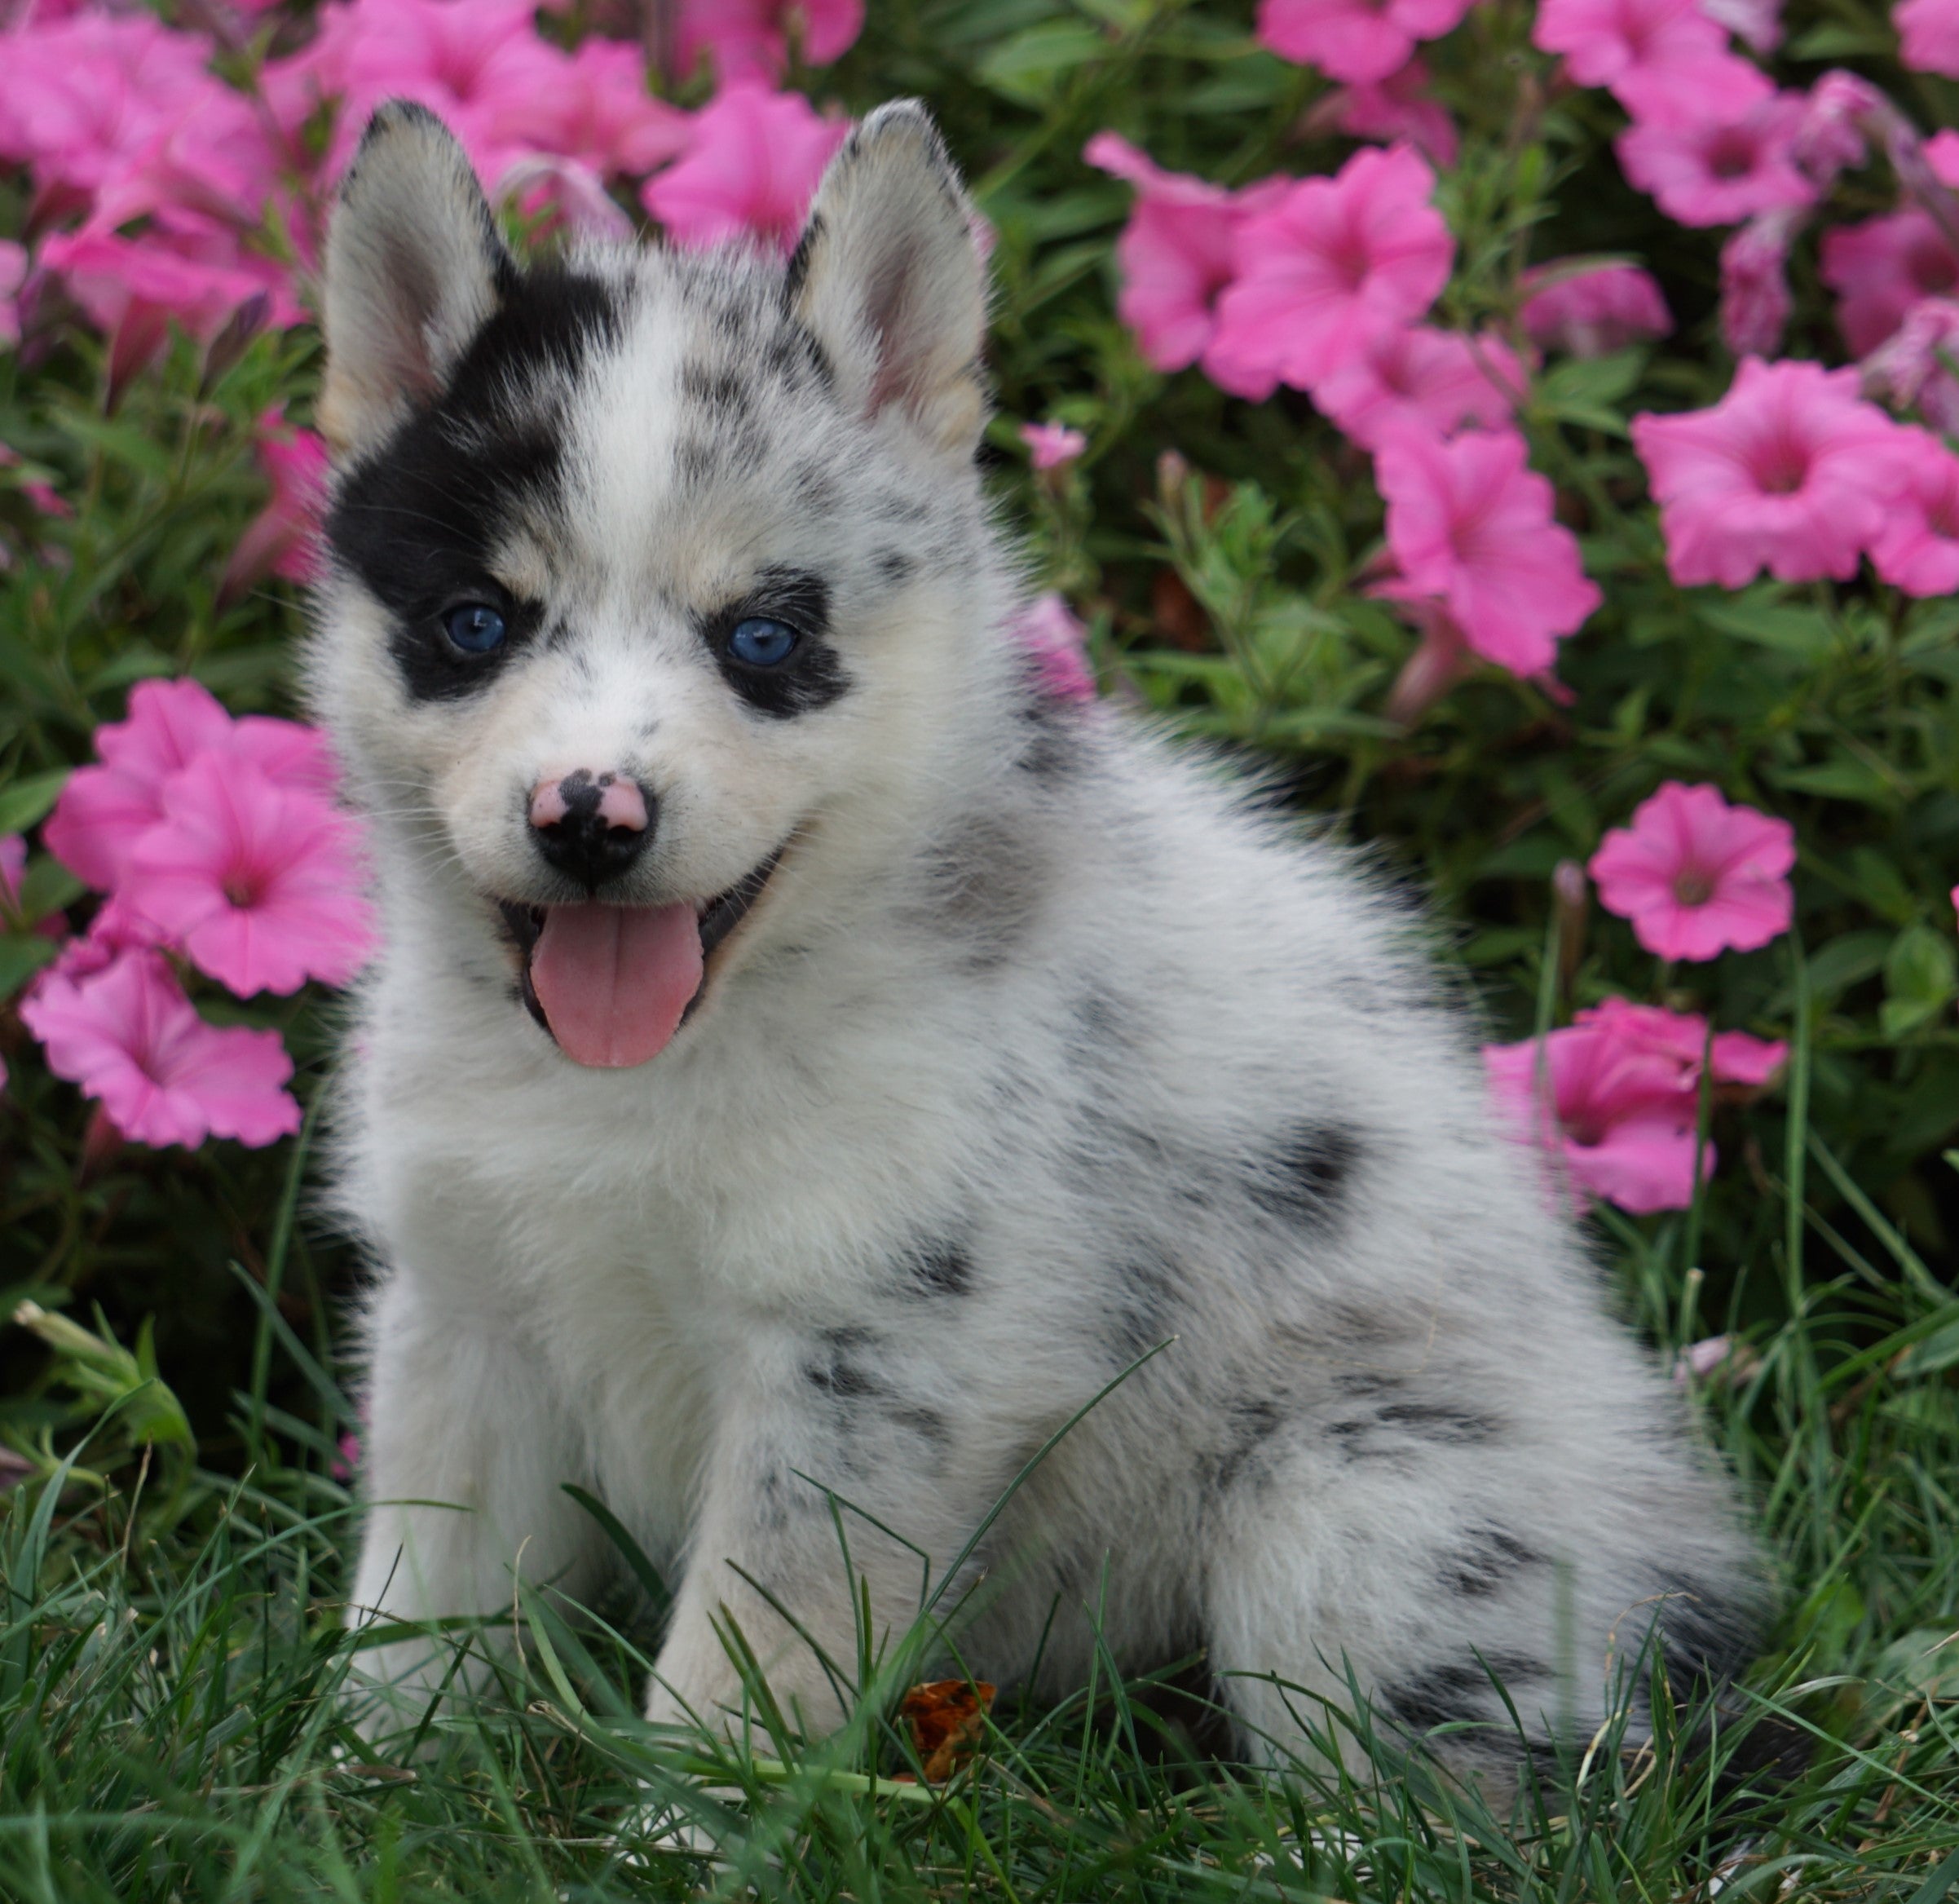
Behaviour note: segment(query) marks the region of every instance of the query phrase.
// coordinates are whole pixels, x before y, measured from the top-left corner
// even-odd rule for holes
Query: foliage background
[[[1365,458],[1293,392],[1254,406],[1145,365],[1114,312],[1114,245],[1132,195],[1080,161],[1084,140],[1113,126],[1166,166],[1226,183],[1334,168],[1349,146],[1299,130],[1324,82],[1255,46],[1249,7],[1159,0],[879,0],[851,51],[801,84],[855,113],[900,92],[929,101],[996,232],[992,480],[1045,574],[1088,621],[1105,691],[1246,752],[1302,815],[1370,846],[1386,874],[1426,894],[1497,1036],[1516,1039],[1612,992],[1662,1001],[1793,1044],[1782,1090],[1714,1115],[1723,1168],[1692,1212],[1599,1221],[1612,1274],[1660,1354],[1723,1330],[1750,1344],[1694,1397],[1760,1505],[1788,1607],[1757,1684],[1828,1739],[1807,1786],[1742,1829],[1683,1773],[1468,1836],[1410,1812],[1409,1787],[1326,1800],[1356,1845],[1304,1869],[1269,1861],[1306,1817],[1224,1796],[1214,1769],[1174,1783],[1143,1769],[1129,1720],[1021,1721],[960,1818],[933,1813],[929,1849],[905,1818],[823,1784],[794,1789],[790,1862],[746,1876],[822,1895],[933,1880],[1026,1895],[1251,1886],[1372,1896],[1390,1867],[1416,1895],[1683,1895],[1741,1840],[1758,1847],[1757,1888],[1937,1898],[1952,1881],[1959,1813],[1949,1705],[1959,1672],[1932,1648],[1959,1623],[1959,1304],[1951,1289],[1959,1212],[1959,1048],[1950,889],[1959,875],[1959,607],[1861,583],[1683,590],[1670,583],[1626,417],[1715,402],[1733,373],[1717,328],[1718,235],[1683,232],[1623,182],[1608,142],[1621,118],[1604,95],[1559,87],[1519,0],[1486,0],[1429,58],[1464,145],[1439,195],[1459,249],[1441,320],[1515,329],[1523,266],[1572,252],[1635,258],[1660,277],[1678,327],[1661,347],[1554,364],[1533,380],[1524,424],[1607,602],[1560,656],[1570,705],[1494,669],[1458,686],[1405,731],[1382,707],[1414,635],[1360,586],[1382,526]],[[0,1885],[24,1896],[525,1894],[559,1882],[661,1889],[693,1868],[624,1869],[602,1840],[630,1769],[524,1712],[563,1693],[536,1680],[417,1783],[329,1777],[334,1596],[346,1496],[330,1464],[345,1411],[328,1373],[355,1265],[308,1215],[298,1149],[151,1151],[88,1138],[86,1107],[0,1017],[0,1314],[28,1297],[133,1343],[145,1324],[196,1447],[143,1450],[113,1422],[85,1449],[93,1488],[15,1487],[7,1524]],[[278,401],[303,420],[320,370],[313,332],[266,333],[217,375],[187,339],[108,406],[103,343],[69,325],[36,362],[0,355],[0,436],[23,460],[0,475],[0,833],[38,819],[51,773],[80,761],[139,678],[190,671],[239,711],[291,712],[298,597],[280,584],[223,603],[217,579],[266,493],[251,454],[254,419]],[[1762,952],[1659,970],[1617,919],[1557,911],[1551,881],[1665,778],[1710,781],[1798,826],[1795,932]],[[1885,15],[1855,0],[1791,0],[1777,72],[1791,85],[1846,63],[1882,82],[1924,128],[1959,125],[1959,86],[1900,69]],[[0,1335],[0,1425],[25,1472],[68,1451],[101,1400],[75,1389],[80,1363],[17,1329]],[[230,1006],[286,1034],[309,1098],[330,1064],[331,997]],[[1798,250],[1789,354],[1843,359],[1811,249]],[[1085,457],[1042,478],[1027,471],[1013,426],[1052,417],[1088,433]],[[1888,210],[1895,191],[1881,164],[1839,182],[1832,219]],[[38,858],[29,896],[82,917],[81,890]],[[133,1836],[113,1821],[133,1806],[201,1822]],[[0,231],[27,228],[28,186],[0,180]],[[591,1642],[590,1673],[627,1683],[631,1654]],[[44,518],[20,487],[44,477],[74,509]]]

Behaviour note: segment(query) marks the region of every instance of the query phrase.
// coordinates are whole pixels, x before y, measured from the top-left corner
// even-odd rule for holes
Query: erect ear
[[[985,328],[985,289],[972,208],[936,128],[921,104],[908,100],[889,103],[870,114],[838,151],[822,179],[789,268],[788,292],[793,307],[823,347],[837,373],[842,395],[867,416],[900,405],[931,444],[946,452],[971,453],[984,420],[985,399],[978,360]]]
[[[316,416],[323,433],[339,453],[357,453],[378,442],[412,408],[434,397],[497,303],[500,287],[514,267],[468,158],[442,121],[418,104],[392,100],[375,111],[343,183],[328,236],[323,303],[327,365]]]

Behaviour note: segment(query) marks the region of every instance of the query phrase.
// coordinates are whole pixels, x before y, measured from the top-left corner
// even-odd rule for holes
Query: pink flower
[[[1725,33],[1691,0],[1541,0],[1533,29],[1532,39],[1544,51],[1564,54],[1571,77],[1584,86],[1608,86],[1635,119],[1686,126],[1722,116],[1732,117],[1767,97],[1773,89],[1759,71],[1727,52]]]
[[[1663,211],[1683,225],[1702,227],[1736,223],[1761,211],[1815,201],[1816,188],[1794,164],[1793,139],[1805,106],[1801,95],[1778,95],[1735,117],[1708,117],[1683,123],[1653,121],[1636,124],[1618,136],[1615,148],[1627,180],[1653,197]]]
[[[1683,586],[1710,581],[1738,589],[1765,568],[1780,581],[1848,579],[1880,527],[1901,465],[1898,426],[1857,395],[1858,373],[1854,369],[1828,372],[1814,363],[1745,360],[1727,398],[1708,409],[1670,417],[1642,414],[1631,421],[1632,438],[1660,501],[1670,575]]]
[[[166,780],[163,789],[164,821],[137,840],[121,895],[133,910],[164,929],[198,966],[242,997],[265,990],[289,994],[310,978],[344,985],[372,950],[373,929],[368,907],[359,894],[360,869],[351,824],[315,796],[280,786],[250,761],[235,753],[211,751]]]
[[[1458,157],[1459,144],[1454,124],[1447,109],[1428,93],[1429,72],[1418,54],[1383,80],[1339,87],[1323,95],[1307,113],[1306,130],[1383,144],[1405,141],[1438,169],[1452,168]]]
[[[1520,1127],[1561,1159],[1574,1192],[1589,1192],[1636,1214],[1688,1206],[1692,1200],[1701,1064],[1710,1046],[1705,1019],[1614,998],[1577,1014],[1573,1026],[1548,1033],[1541,1049],[1534,1040],[1483,1049],[1487,1071],[1498,1102]],[[1732,1032],[1713,1038],[1710,1054],[1714,1082],[1756,1089],[1765,1084],[1786,1058],[1786,1046]],[[1703,1175],[1711,1173],[1716,1160],[1712,1145],[1701,1146]],[[1540,1062],[1546,1089],[1540,1099]]]
[[[1900,37],[1900,57],[1904,64],[1914,70],[1959,77],[1959,5],[1953,0],[1899,0],[1891,15]]]
[[[1048,591],[1029,603],[1015,622],[1013,634],[1033,664],[1035,681],[1043,693],[1063,700],[1090,701],[1096,697],[1096,683],[1086,656],[1086,630],[1057,592]]]
[[[1671,318],[1657,283],[1647,272],[1632,265],[1610,263],[1586,266],[1578,260],[1558,260],[1523,273],[1519,287],[1528,294],[1520,315],[1529,335],[1542,349],[1565,351],[1582,359],[1604,356],[1648,338],[1666,335],[1672,329]]]
[[[1017,433],[1029,450],[1032,467],[1039,471],[1061,466],[1079,457],[1087,448],[1088,438],[1083,431],[1055,422],[1021,425]]]
[[[1925,159],[1934,176],[1948,188],[1959,188],[1959,130],[1947,130],[1938,132],[1925,141],[1922,150]]]
[[[333,791],[334,770],[319,731],[296,723],[256,715],[235,722],[208,691],[192,679],[145,681],[131,691],[126,720],[99,727],[95,737],[101,765],[81,767],[70,775],[43,830],[43,841],[51,853],[81,879],[99,890],[113,890],[123,881],[138,839],[164,819],[163,788],[170,778],[207,753],[236,752],[280,785],[326,797]]]
[[[258,298],[269,297],[274,322],[289,326],[302,316],[277,265],[245,255],[228,232],[181,214],[169,227],[157,223],[139,239],[90,230],[50,237],[41,245],[41,263],[65,281],[69,291],[99,329],[113,339],[113,373],[119,381],[140,369],[163,348],[171,323],[205,342],[242,307]]]
[[[711,57],[721,84],[743,80],[777,81],[787,67],[788,30],[794,21],[801,59],[810,65],[829,64],[850,47],[863,30],[863,0],[682,0],[677,29],[677,68],[682,76],[692,73],[704,54]]]
[[[292,1075],[293,1066],[276,1032],[211,1027],[198,1017],[160,954],[131,950],[96,972],[77,979],[50,973],[20,1005],[21,1019],[45,1048],[50,1070],[80,1086],[126,1137],[147,1145],[197,1146],[210,1135],[233,1138],[251,1146],[264,1146],[296,1132],[302,1120],[299,1104],[281,1088]]]
[[[1780,45],[1783,32],[1780,17],[1782,0],[1699,0],[1701,11],[1720,27],[1741,39],[1757,53],[1766,56]]]
[[[1247,214],[1276,203],[1291,186],[1289,179],[1273,177],[1238,193],[1189,175],[1165,172],[1118,135],[1104,130],[1087,142],[1083,160],[1134,186],[1139,196],[1115,250],[1122,281],[1116,308],[1123,322],[1136,334],[1140,353],[1154,369],[1173,373],[1202,359],[1207,376],[1233,394],[1258,399],[1269,395],[1276,380],[1268,376],[1230,382],[1218,374],[1210,358],[1216,328],[1216,301],[1234,277],[1233,233]]]
[[[1944,597],[1959,592],[1959,458],[1941,440],[1916,429],[1901,431],[1908,445],[1901,483],[1870,549],[1873,567],[1886,582],[1915,597]]]
[[[1454,248],[1444,220],[1429,202],[1435,175],[1423,161],[1405,146],[1357,152],[1332,178],[1310,178],[1295,183],[1272,208],[1244,218],[1235,235],[1238,276],[1218,303],[1218,331],[1207,364],[1229,389],[1238,387],[1227,378],[1271,378],[1306,390],[1361,353],[1369,339],[1383,328],[1399,326],[1423,316],[1447,280]]]
[[[489,134],[498,144],[534,147],[538,152],[577,161],[602,176],[642,175],[681,153],[691,136],[691,116],[649,93],[645,55],[639,46],[593,38],[578,46],[550,86],[499,92],[488,116]]]
[[[1560,1160],[1576,1201],[1587,1193],[1637,1214],[1688,1207],[1693,1198],[1698,1101],[1682,1086],[1678,1067],[1666,1059],[1628,1049],[1608,1024],[1575,1023],[1537,1040],[1483,1048],[1486,1071],[1498,1104],[1524,1134]],[[1710,1173],[1715,1161],[1711,1145],[1702,1152],[1702,1170]]]
[[[1924,298],[1948,295],[1959,283],[1959,255],[1926,210],[1912,207],[1857,223],[1832,228],[1823,234],[1820,250],[1820,276],[1839,297],[1838,322],[1851,353],[1867,356],[1895,331],[1912,307]]]
[[[1453,30],[1467,12],[1471,0],[1260,0],[1256,31],[1260,43],[1286,60],[1317,67],[1336,80],[1363,84],[1379,82],[1406,64],[1418,42],[1434,38]]]
[[[1793,897],[1787,876],[1795,860],[1794,831],[1789,823],[1746,806],[1731,806],[1714,787],[1668,782],[1635,810],[1630,828],[1610,831],[1588,865],[1603,907],[1632,921],[1635,937],[1645,949],[1668,960],[1705,961],[1727,949],[1754,950],[1787,931],[1793,917]]]
[[[1910,307],[1898,330],[1860,366],[1864,388],[1902,409],[1916,408],[1928,422],[1948,435],[1959,434],[1959,381],[1950,366],[1959,356],[1959,303],[1947,298],[1926,298]]]
[[[315,541],[325,497],[329,458],[324,440],[311,431],[285,422],[282,405],[264,412],[258,418],[254,451],[273,491],[268,504],[246,530],[226,570],[219,594],[231,599],[268,572],[296,582],[310,582],[319,577],[319,559]]]
[[[849,131],[845,122],[821,117],[800,93],[772,93],[750,83],[727,87],[697,115],[686,156],[642,188],[645,207],[682,244],[704,247],[748,233],[773,242],[785,253],[793,246],[822,171]]]
[[[1721,295],[1719,318],[1723,342],[1736,356],[1771,354],[1778,348],[1794,303],[1787,278],[1787,258],[1794,236],[1808,214],[1801,208],[1785,208],[1756,216],[1725,241],[1721,254]]]
[[[1527,468],[1525,444],[1515,432],[1471,432],[1445,444],[1419,431],[1403,431],[1383,445],[1376,457],[1376,480],[1387,502],[1387,541],[1401,575],[1377,591],[1399,599],[1439,598],[1471,649],[1522,676],[1551,667],[1558,638],[1572,634],[1600,603],[1599,590],[1583,575],[1573,536],[1552,519],[1551,484]]]
[[[1366,341],[1361,353],[1312,387],[1313,400],[1352,440],[1372,451],[1399,432],[1409,429],[1447,438],[1471,422],[1498,428],[1508,425],[1526,386],[1524,373],[1509,348],[1493,336],[1476,340],[1423,325],[1381,329]]]

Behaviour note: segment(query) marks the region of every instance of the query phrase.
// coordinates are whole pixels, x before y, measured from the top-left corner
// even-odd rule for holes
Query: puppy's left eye
[[[773,668],[785,661],[800,643],[800,632],[783,621],[761,617],[752,617],[739,622],[728,639],[728,652],[736,660],[749,667]]]
[[[494,606],[483,602],[468,602],[449,609],[443,618],[443,629],[452,646],[466,654],[477,655],[490,652],[501,645],[508,634],[505,616]]]

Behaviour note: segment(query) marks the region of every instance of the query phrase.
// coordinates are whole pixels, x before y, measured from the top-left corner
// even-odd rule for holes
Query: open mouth
[[[766,887],[785,850],[779,846],[735,886],[704,903],[686,900],[659,908],[617,906],[591,902],[540,907],[500,899],[497,906],[521,959],[521,993],[526,1007],[570,1058],[585,1066],[620,1069],[646,1062],[665,1047],[703,997],[716,970],[715,956],[735,932]]]

